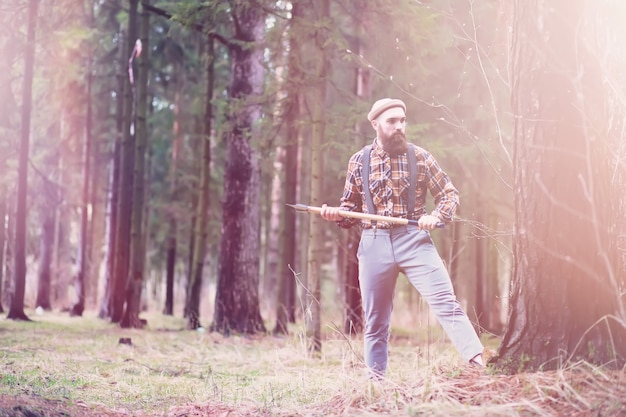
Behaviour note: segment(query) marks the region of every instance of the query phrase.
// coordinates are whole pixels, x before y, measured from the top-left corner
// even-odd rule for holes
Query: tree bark
[[[89,244],[91,223],[90,207],[91,197],[92,153],[92,99],[91,94],[92,90],[91,59],[88,55],[86,62],[88,70],[85,95],[86,102],[85,123],[85,131],[83,141],[83,153],[82,157],[83,167],[83,179],[81,200],[80,223],[80,236],[78,260],[78,270],[75,279],[74,284],[76,296],[76,300],[70,310],[70,316],[82,316],[85,308],[85,304],[87,289],[89,282],[91,266],[90,248]]]
[[[259,162],[251,141],[257,132],[257,122],[261,120],[262,112],[259,100],[263,93],[264,79],[264,65],[263,50],[257,43],[263,40],[265,12],[260,8],[248,6],[237,2],[232,11],[236,29],[235,39],[230,45],[232,73],[229,95],[230,100],[228,120],[231,128],[227,138],[227,156],[224,178],[223,211],[215,311],[211,330],[226,334],[231,332],[246,333],[266,332],[260,313],[258,289],[259,283]]]
[[[126,79],[126,49],[123,42],[125,38],[124,33],[118,25],[118,34],[120,41],[118,46],[119,60],[119,67],[117,71],[117,80],[115,109],[116,137],[113,145],[113,149],[109,166],[109,173],[107,197],[106,236],[106,252],[105,287],[98,317],[102,319],[111,318],[113,307],[113,293],[114,289],[117,239],[119,200],[122,161],[121,150],[122,139],[124,135],[124,102],[123,98]]]
[[[299,40],[301,27],[302,9],[300,1],[293,1],[289,32],[290,51],[288,61],[287,96],[284,107],[284,117],[286,125],[284,151],[284,174],[282,178],[284,203],[294,203],[297,199],[298,159],[298,143],[300,136],[300,128],[298,122],[300,118],[300,104],[303,72],[300,54]],[[276,307],[276,323],[273,330],[273,334],[288,334],[288,324],[295,321],[295,298],[296,292],[295,279],[293,270],[297,270],[296,263],[296,214],[294,210],[281,210],[280,240],[278,274],[278,295]]]
[[[37,293],[36,306],[48,311],[52,308],[50,300],[52,275],[51,269],[54,250],[55,210],[49,207],[45,207],[42,211],[41,216],[41,227],[39,263],[38,289]]]
[[[615,276],[618,256],[612,244],[616,238],[611,231],[618,220],[610,210],[612,194],[624,191],[611,188],[611,148],[602,111],[604,97],[599,69],[584,38],[585,0],[559,0],[548,3],[538,0],[515,0],[512,59],[514,127],[515,198],[516,224],[514,248],[515,263],[511,289],[509,323],[494,364],[509,372],[557,368],[570,361],[585,360],[595,364],[607,364],[620,368],[625,364],[626,348],[623,325],[617,325],[611,316],[625,317]]]
[[[358,334],[362,332],[364,323],[359,280],[357,252],[361,235],[357,227],[353,227],[348,232],[346,252],[345,290],[344,288],[346,308],[344,330],[346,334]]]
[[[24,62],[24,73],[22,91],[21,136],[19,154],[15,232],[14,259],[14,286],[7,318],[17,320],[30,320],[24,311],[24,306],[26,271],[26,232],[28,177],[28,164],[29,154],[32,93],[35,53],[35,41],[37,17],[37,12],[39,0],[30,0],[28,4],[28,21],[27,38]]]
[[[364,325],[358,268],[357,252],[362,232],[356,227],[352,227],[344,236],[345,250],[341,251],[344,258],[344,286],[345,308],[344,333],[351,335],[361,333]],[[354,50],[361,56],[366,56],[365,43],[363,39],[367,31],[364,19],[367,4],[354,4],[354,24],[357,35],[355,39],[356,44]],[[354,85],[355,96],[362,100],[371,100],[371,71],[359,65],[355,68]],[[369,140],[367,135],[363,135],[362,129],[363,123],[356,122],[354,128],[356,141],[355,148],[357,149],[368,144]]]
[[[115,257],[111,288],[110,321],[117,324],[122,320],[130,267],[130,239],[132,204],[135,141],[134,126],[134,110],[133,90],[129,78],[125,76],[123,99],[124,103],[123,110],[123,124],[121,148],[121,156],[115,244],[114,253]],[[128,23],[128,33],[126,57],[130,57],[134,48],[137,37],[137,16],[138,0],[130,0]],[[123,59],[122,66],[127,62]]]
[[[5,263],[3,266],[4,270],[4,297],[3,301],[6,306],[10,306],[13,282],[14,272],[13,262],[14,258],[14,252],[13,245],[15,241],[14,237],[15,231],[15,215],[8,209],[11,205],[7,203],[8,220],[6,226]]]
[[[3,99],[0,102],[0,139],[5,143],[10,143],[11,132],[9,133],[12,126],[11,114],[17,107],[11,87],[11,67],[16,51],[14,35],[6,37],[0,41],[0,49],[3,59],[0,60],[0,95]],[[0,225],[0,314],[5,312],[3,304],[7,300],[8,292],[8,286],[6,281],[10,280],[10,276],[6,274],[7,266],[4,262],[9,259],[6,249],[8,241],[8,233],[6,221],[2,221]],[[6,219],[9,214],[9,199],[8,190],[6,185],[0,185],[0,219]],[[6,158],[0,162],[0,172],[7,172],[8,168]],[[7,21],[3,18],[0,23],[4,25]],[[10,304],[7,301],[6,306]]]
[[[328,57],[325,46],[328,35],[326,28],[320,27],[314,35],[317,61],[315,72],[317,82],[313,85],[313,90],[308,96],[312,98],[309,105],[312,110],[311,171],[311,192],[310,205],[320,206],[324,199],[324,167],[323,148],[325,132],[325,117],[328,64]],[[320,352],[322,347],[321,334],[321,266],[324,250],[324,230],[327,224],[319,215],[311,215],[309,219],[310,228],[307,273],[307,286],[305,322],[308,346],[308,350],[315,353]],[[328,0],[321,0],[314,5],[316,21],[325,21],[329,16],[330,5]]]
[[[174,291],[178,238],[178,220],[176,211],[172,207],[168,214],[168,226],[166,250],[166,296],[164,313],[168,315],[173,315],[174,303]],[[178,201],[178,165],[179,151],[182,141],[181,132],[182,116],[181,112],[182,102],[182,84],[177,78],[174,82],[175,86],[174,101],[174,114],[172,148],[169,175],[170,196],[172,202]],[[175,64],[175,68],[179,68],[179,64]]]
[[[264,241],[260,275],[261,279],[260,287],[262,291],[260,295],[262,310],[277,312],[277,305],[280,292],[279,271],[282,260],[280,253],[282,213],[284,209],[284,189],[282,176],[284,172],[284,149],[281,143],[268,143],[275,149],[269,150],[269,146],[265,146],[264,153],[268,156],[261,159],[268,159],[272,157],[272,169],[263,169],[261,195],[265,196],[260,203],[262,207],[266,207],[262,221],[263,241]]]
[[[207,67],[207,81],[204,131],[202,136],[200,178],[199,193],[196,210],[194,232],[193,258],[191,264],[187,305],[187,329],[197,329],[201,327],[200,318],[200,297],[201,293],[204,262],[206,255],[208,229],[208,217],[211,173],[210,169],[211,155],[211,138],[213,111],[212,103],[214,86],[214,65],[215,61],[214,48],[214,39],[209,36],[207,40],[207,54],[208,58]]]
[[[501,319],[502,305],[499,296],[501,292],[498,269],[498,251],[493,250],[493,244],[489,244],[487,253],[485,281],[485,290],[484,299],[485,305],[484,318],[480,323],[481,327],[493,334],[502,335],[503,324]],[[491,213],[488,217],[487,222],[488,230],[496,230],[498,226],[497,214]],[[481,276],[477,276],[479,281]]]
[[[135,49],[135,57],[138,62],[138,70],[136,82],[136,104],[134,153],[133,188],[131,201],[130,252],[129,267],[126,290],[125,311],[119,326],[127,328],[143,328],[143,323],[139,317],[144,279],[144,261],[145,257],[144,234],[145,192],[145,178],[146,150],[148,142],[147,121],[147,95],[149,64],[149,14],[143,6],[139,18],[140,34],[140,50]]]
[[[110,318],[112,309],[112,296],[115,266],[115,253],[118,216],[119,184],[121,156],[121,147],[118,139],[116,140],[113,149],[111,161],[109,169],[109,189],[106,196],[108,211],[106,218],[106,254],[105,285],[104,294],[100,304],[100,308],[98,316],[100,319]],[[118,129],[117,133],[122,133]]]
[[[98,156],[94,147],[94,165],[91,188],[91,226],[88,243],[89,253],[89,259],[91,259],[91,274],[93,281],[87,292],[87,304],[99,309],[99,303],[104,298],[104,293],[100,293],[101,265],[105,259],[106,251],[102,250],[106,242],[106,207],[107,195],[105,182],[103,181],[106,177],[106,167]]]

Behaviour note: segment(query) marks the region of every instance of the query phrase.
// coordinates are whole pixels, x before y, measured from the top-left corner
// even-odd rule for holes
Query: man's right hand
[[[335,222],[340,221],[343,217],[339,214],[340,210],[340,208],[338,207],[334,207],[328,206],[324,203],[321,207],[321,209],[320,213],[321,217],[328,221],[332,221]]]

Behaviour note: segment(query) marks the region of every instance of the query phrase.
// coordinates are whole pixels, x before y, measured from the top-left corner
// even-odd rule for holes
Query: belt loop
[[[374,223],[372,227],[374,232],[373,237],[374,235],[374,239],[376,239],[377,231],[378,229],[376,223]]]

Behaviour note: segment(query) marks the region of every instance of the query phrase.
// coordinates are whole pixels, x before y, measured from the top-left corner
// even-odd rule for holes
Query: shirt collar
[[[388,156],[387,152],[385,151],[380,143],[380,141],[377,136],[373,141],[372,150],[382,157],[384,156]]]

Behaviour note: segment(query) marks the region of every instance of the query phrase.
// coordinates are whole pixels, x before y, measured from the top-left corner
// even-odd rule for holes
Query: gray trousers
[[[483,347],[471,323],[456,298],[449,275],[433,243],[429,232],[420,230],[414,226],[405,226],[392,229],[364,229],[362,235],[357,254],[359,265],[359,276],[365,322],[364,341],[365,360],[367,365],[375,374],[384,375],[386,370],[388,358],[388,341],[395,286],[398,275],[402,271],[410,282],[427,302],[456,349],[466,361],[483,352]]]

